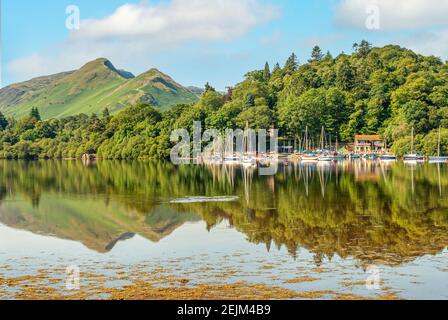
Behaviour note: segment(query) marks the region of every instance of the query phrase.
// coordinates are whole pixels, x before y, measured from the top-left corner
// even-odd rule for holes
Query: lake
[[[0,168],[0,299],[24,299],[59,298],[73,299],[124,298],[171,299],[256,298],[289,299],[448,299],[448,164],[406,165],[400,162],[390,164],[364,160],[322,164],[285,163],[281,165],[276,176],[259,176],[257,169],[222,166],[175,166],[167,162],[138,162],[100,161],[86,164],[78,161],[42,161],[26,162],[1,160]]]

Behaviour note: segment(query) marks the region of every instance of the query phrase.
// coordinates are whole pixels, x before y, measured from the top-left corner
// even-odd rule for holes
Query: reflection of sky
[[[0,225],[0,264],[13,265],[14,269],[9,275],[16,276],[32,273],[41,268],[52,268],[57,265],[67,266],[75,264],[82,268],[95,262],[99,266],[97,272],[102,272],[101,265],[109,263],[117,263],[131,266],[135,264],[148,262],[158,264],[162,267],[172,259],[180,259],[182,268],[181,272],[194,271],[205,254],[207,264],[216,272],[223,271],[238,266],[243,275],[235,277],[235,281],[243,280],[283,286],[300,291],[331,290],[345,290],[360,295],[367,296],[377,293],[368,290],[363,286],[348,289],[340,287],[342,279],[350,278],[352,282],[365,281],[367,276],[352,258],[344,260],[336,257],[329,261],[325,261],[321,267],[328,269],[328,273],[312,275],[322,280],[294,285],[285,284],[285,280],[310,274],[315,266],[312,253],[300,248],[297,260],[292,259],[283,247],[280,251],[273,247],[269,254],[264,245],[257,245],[247,242],[244,235],[222,223],[211,231],[207,232],[205,223],[186,223],[169,236],[157,243],[151,242],[139,236],[118,243],[111,252],[104,254],[97,253],[76,242],[38,235]],[[448,279],[446,270],[447,266],[448,250],[438,255],[421,257],[410,263],[394,268],[380,266],[381,274],[386,286],[398,291],[402,298],[448,298]],[[256,271],[266,265],[274,266],[270,276]],[[272,274],[283,279],[273,281]]]

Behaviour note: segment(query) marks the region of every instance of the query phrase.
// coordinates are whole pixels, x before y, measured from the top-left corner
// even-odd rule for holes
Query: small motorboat
[[[382,155],[378,158],[382,161],[396,161],[397,159],[398,158],[394,155]]]
[[[316,154],[312,153],[308,153],[301,156],[301,161],[304,162],[315,162],[319,160],[319,156]]]
[[[422,162],[426,160],[425,156],[417,154],[411,154],[409,155],[405,155],[403,158],[404,161],[420,161]]]
[[[343,155],[337,152],[333,152],[330,154],[330,158],[334,161],[345,160],[346,157]]]
[[[448,157],[444,157],[439,156],[435,157],[429,157],[429,163],[435,164],[440,163],[448,163]]]
[[[363,159],[368,160],[377,160],[378,157],[377,154],[365,154],[364,156],[363,154]]]
[[[408,155],[405,155],[403,158],[403,162],[406,164],[413,165],[417,165],[421,163],[424,163],[426,160],[425,156],[416,154],[412,154]]]
[[[240,158],[236,156],[228,156],[224,157],[224,164],[227,165],[236,165],[241,163]]]
[[[321,162],[330,162],[334,160],[332,157],[333,156],[327,155],[322,155],[318,157],[318,161]]]

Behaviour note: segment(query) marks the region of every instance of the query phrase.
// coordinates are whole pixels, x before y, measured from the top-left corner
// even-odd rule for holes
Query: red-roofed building
[[[386,153],[387,149],[386,143],[383,137],[379,135],[356,135],[355,137],[354,152],[358,154],[372,154],[370,153],[382,154]]]

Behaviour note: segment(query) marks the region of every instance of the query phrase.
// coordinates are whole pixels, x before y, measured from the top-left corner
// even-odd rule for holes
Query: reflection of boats
[[[441,129],[439,126],[438,141],[438,153],[436,157],[429,157],[429,163],[444,163],[448,162],[448,157],[444,156],[441,156]]]

